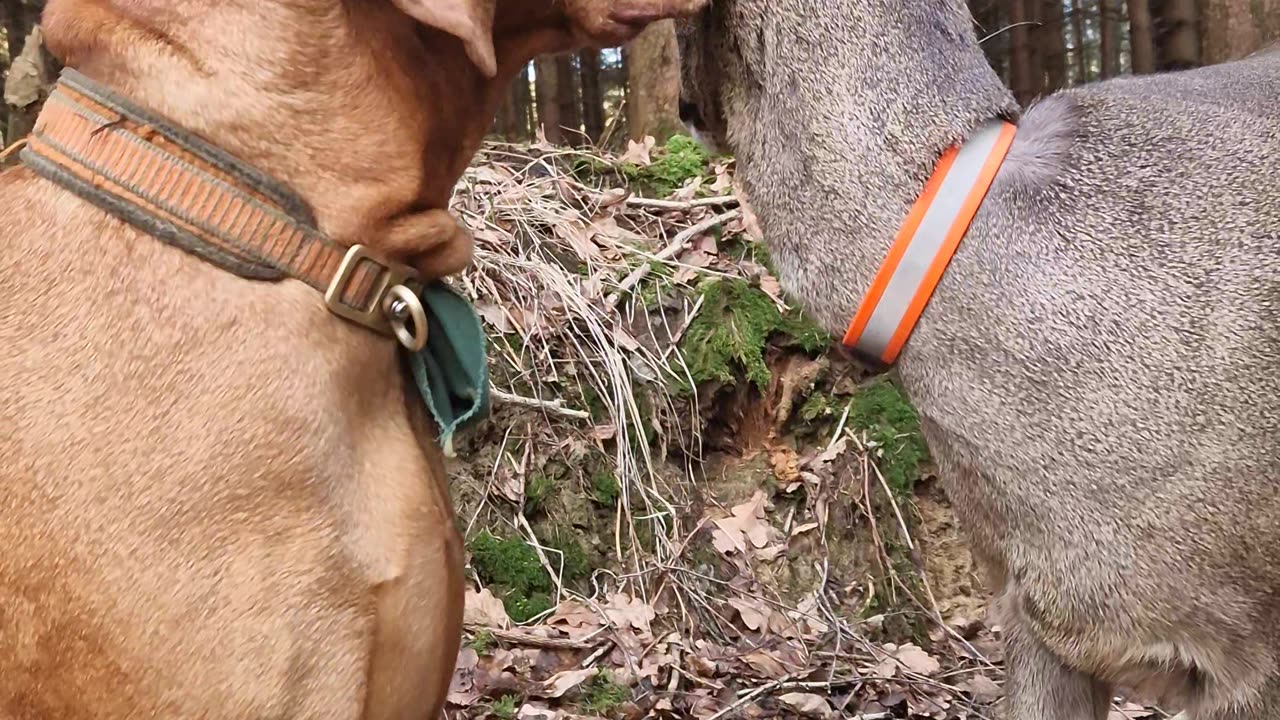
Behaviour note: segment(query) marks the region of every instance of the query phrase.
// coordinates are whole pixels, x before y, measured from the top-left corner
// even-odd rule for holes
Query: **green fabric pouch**
[[[439,441],[447,457],[454,457],[453,438],[457,431],[486,417],[490,410],[490,384],[488,370],[486,340],[478,317],[469,301],[444,282],[437,281],[426,286],[419,293],[428,321],[428,336],[426,345],[421,351],[409,354],[409,363],[417,387],[439,429]]]

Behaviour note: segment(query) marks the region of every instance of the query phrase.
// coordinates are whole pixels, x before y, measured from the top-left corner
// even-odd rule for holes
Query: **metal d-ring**
[[[427,343],[428,327],[425,310],[419,298],[409,289],[402,285],[394,285],[388,289],[383,299],[382,308],[400,343],[409,350],[417,352],[423,349]],[[406,320],[412,320],[412,332],[406,326]]]

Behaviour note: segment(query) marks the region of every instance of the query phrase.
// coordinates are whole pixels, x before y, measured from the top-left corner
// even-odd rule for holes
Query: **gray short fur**
[[[899,362],[900,379],[923,416],[923,427],[957,512],[1007,616],[1008,716],[1016,720],[1102,719],[1113,688],[1141,686],[1196,718],[1280,718],[1280,76],[1280,53],[1265,53],[1231,64],[1174,74],[1120,79],[1054,94],[1022,113],[984,59],[963,0],[714,0],[706,16],[681,26],[685,99],[700,112],[703,131],[733,150],[787,290],[832,330],[841,333],[939,154],[993,114],[1019,118],[1020,130],[1008,160]]]

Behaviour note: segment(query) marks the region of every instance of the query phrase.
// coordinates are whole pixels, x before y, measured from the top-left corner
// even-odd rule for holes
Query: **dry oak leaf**
[[[778,698],[780,702],[799,714],[811,717],[827,718],[834,717],[834,711],[826,699],[819,695],[808,693],[793,692],[782,695]]]
[[[631,163],[642,167],[650,165],[652,162],[650,153],[652,149],[656,144],[656,140],[651,136],[645,136],[642,141],[628,140],[628,150],[619,158],[619,163]]]
[[[877,673],[885,677],[891,677],[899,670],[927,677],[935,675],[941,671],[941,665],[938,660],[911,642],[900,646],[887,642],[883,647],[888,656],[877,667]]]
[[[557,720],[560,716],[560,712],[552,709],[529,704],[525,704],[518,711],[516,717],[520,720]]]
[[[547,698],[560,698],[566,693],[580,685],[587,680],[593,678],[599,673],[599,668],[592,668],[563,671],[549,678],[537,694]]]
[[[479,700],[482,694],[475,689],[475,671],[479,661],[478,655],[474,649],[465,647],[459,651],[455,665],[455,669],[447,695],[447,702],[457,706],[470,706]]]
[[[789,672],[784,664],[777,658],[762,650],[757,650],[743,656],[742,661],[749,665],[762,677],[772,680],[779,680],[787,676]]]
[[[733,598],[728,601],[731,606],[738,610],[745,626],[754,631],[767,630],[768,622],[771,613],[771,609],[761,601],[745,598]]]
[[[766,520],[765,511],[766,496],[763,492],[757,491],[751,500],[733,508],[729,517],[714,520],[713,537],[713,544],[717,550],[726,555],[736,552],[745,553],[748,548],[748,542],[755,549],[763,548],[768,544],[772,528]]]
[[[468,589],[465,596],[464,623],[477,625],[488,628],[508,629],[510,625],[510,620],[500,599],[496,598],[489,589],[486,588],[478,592]]]
[[[994,701],[1003,695],[1003,689],[987,676],[979,674],[975,675],[959,685],[960,689],[970,693],[975,701],[986,703]]]
[[[630,627],[642,633],[648,634],[651,630],[651,623],[656,617],[656,613],[652,606],[624,593],[615,593],[610,596],[609,601],[603,608],[604,612],[611,622],[621,629]]]

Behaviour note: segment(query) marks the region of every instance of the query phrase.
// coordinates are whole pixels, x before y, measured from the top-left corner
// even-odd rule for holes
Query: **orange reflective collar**
[[[985,124],[962,145],[948,149],[943,155],[921,194],[909,212],[888,253],[862,300],[843,340],[845,346],[887,364],[895,362],[989,190],[1013,141],[1016,130],[1011,122],[996,120]]]

